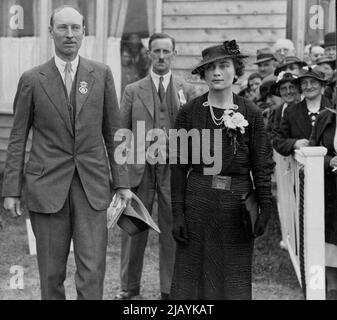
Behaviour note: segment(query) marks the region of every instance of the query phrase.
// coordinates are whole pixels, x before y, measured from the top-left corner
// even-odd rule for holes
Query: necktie
[[[310,112],[308,113],[311,121],[312,126],[314,126],[316,121],[317,117],[319,114],[318,112],[314,113],[316,112]]]
[[[72,67],[70,62],[67,62],[65,68],[65,84],[68,95],[69,98],[70,96],[70,95],[72,88],[72,82],[71,73]]]
[[[164,78],[161,75],[160,79],[158,91],[158,94],[161,102],[163,102],[165,95],[165,89],[163,83]]]

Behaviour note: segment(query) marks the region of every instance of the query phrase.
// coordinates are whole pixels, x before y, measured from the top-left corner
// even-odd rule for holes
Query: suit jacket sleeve
[[[26,145],[29,133],[33,120],[33,110],[34,106],[33,99],[33,85],[28,74],[23,74],[19,81],[19,82],[14,102],[14,112],[13,125],[10,136],[7,152],[7,158],[4,173],[2,195],[4,197],[21,197],[24,165]]]
[[[187,146],[182,146],[188,149],[188,160],[186,165],[186,159],[182,159],[181,156],[183,154],[180,143],[177,144],[177,164],[171,164],[171,194],[172,212],[173,216],[184,215],[185,207],[185,193],[187,181],[187,175],[191,165],[190,157],[191,153],[191,146],[189,141]],[[183,106],[179,111],[175,121],[175,128],[178,132],[181,129],[185,129],[188,133],[191,128],[189,117],[192,114],[193,102],[191,102]]]
[[[121,164],[116,163],[114,154],[119,142],[115,141],[116,132],[121,129],[121,119],[118,101],[111,69],[107,67],[105,83],[104,99],[103,120],[102,132],[106,147],[110,164],[113,182],[113,189],[122,188],[129,188],[130,184],[129,181],[128,172],[126,164],[121,165]]]
[[[290,137],[291,134],[290,129],[290,123],[289,108],[285,108],[284,115],[280,123],[280,127],[279,128],[275,127],[274,131],[276,138],[273,144],[274,147],[277,152],[284,156],[289,156],[294,150],[294,145],[296,142],[298,140]]]
[[[250,162],[254,183],[256,189],[259,202],[262,211],[270,212],[272,203],[271,201],[272,197],[271,190],[271,177],[275,164],[272,158],[272,148],[265,127],[262,111],[258,110],[253,115],[252,122],[250,126]]]
[[[122,127],[127,129],[132,130],[132,107],[133,97],[132,90],[130,86],[127,86],[124,91],[123,98],[122,96],[121,109]]]

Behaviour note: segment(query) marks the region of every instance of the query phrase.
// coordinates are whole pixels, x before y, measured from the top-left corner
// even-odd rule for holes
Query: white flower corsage
[[[231,139],[231,143],[234,144],[234,154],[236,154],[239,144],[237,138],[238,133],[245,134],[246,130],[246,127],[248,127],[249,123],[241,113],[236,111],[240,108],[236,105],[233,105],[225,109],[222,116],[220,118],[216,118],[214,114],[213,108],[208,101],[203,104],[205,106],[209,106],[211,115],[214,123],[217,125],[222,127],[227,130],[227,134]]]

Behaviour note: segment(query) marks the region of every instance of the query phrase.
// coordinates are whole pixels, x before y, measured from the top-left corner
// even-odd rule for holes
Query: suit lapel
[[[94,76],[93,75],[93,68],[88,64],[87,60],[81,57],[80,56],[80,60],[78,68],[77,75],[76,80],[77,78],[76,89],[76,120],[84,105],[91,93],[95,80]]]
[[[68,130],[73,136],[73,131],[72,127],[67,106],[68,103],[66,98],[61,76],[56,66],[53,58],[45,64],[45,68],[41,70],[39,75],[40,79],[40,83],[46,94],[50,100],[65,123]]]
[[[145,107],[146,107],[152,118],[154,118],[154,104],[153,95],[152,84],[152,80],[150,75],[147,76],[147,77],[143,79],[139,86],[140,90],[139,92],[139,96]]]

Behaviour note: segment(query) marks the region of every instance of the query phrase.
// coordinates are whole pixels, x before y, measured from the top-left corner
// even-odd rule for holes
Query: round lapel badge
[[[80,85],[79,92],[82,94],[87,94],[88,92],[88,83],[84,81],[82,81],[81,83],[80,81]]]

